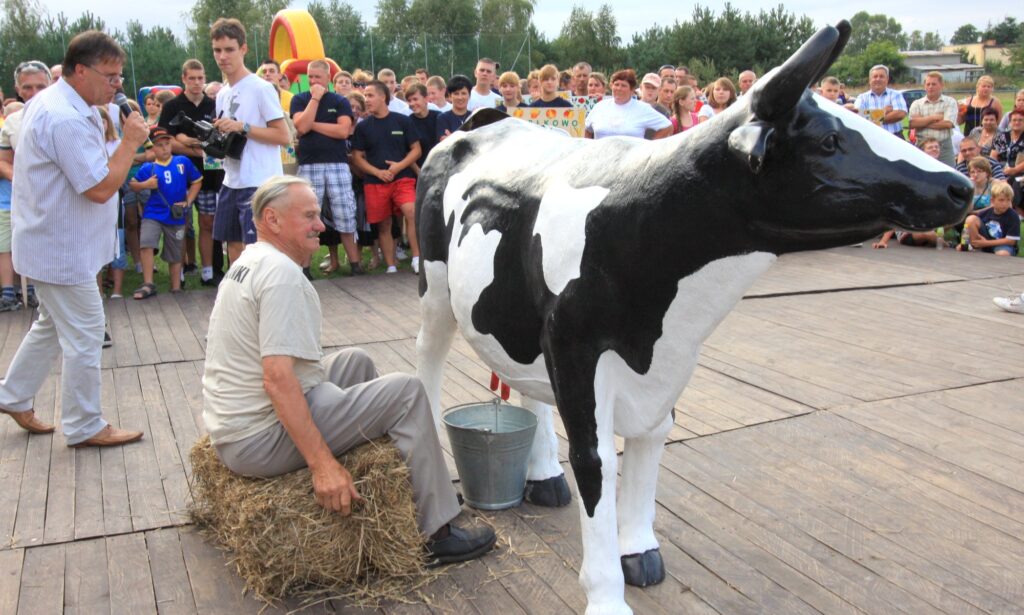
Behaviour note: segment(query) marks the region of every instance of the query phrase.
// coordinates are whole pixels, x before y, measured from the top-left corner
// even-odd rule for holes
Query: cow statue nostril
[[[973,188],[971,184],[966,182],[959,182],[959,181],[951,184],[948,189],[948,193],[954,200],[961,201],[969,201],[973,196]]]

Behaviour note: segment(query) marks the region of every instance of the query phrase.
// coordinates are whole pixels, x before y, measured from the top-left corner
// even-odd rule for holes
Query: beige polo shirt
[[[261,241],[249,246],[231,267],[220,284],[209,324],[203,385],[204,397],[203,419],[212,441],[216,443],[234,442],[258,433],[278,421],[269,396],[264,389],[262,359],[269,356],[289,356],[295,358],[295,372],[304,392],[324,381],[325,375],[321,362],[321,305],[316,291],[303,274],[300,266],[269,243]]]

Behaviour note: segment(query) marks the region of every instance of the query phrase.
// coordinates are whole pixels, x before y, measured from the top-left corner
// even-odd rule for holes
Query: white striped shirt
[[[16,155],[12,200],[12,250],[15,270],[32,279],[58,285],[74,285],[93,280],[100,269],[114,258],[117,214],[117,193],[101,205],[92,201],[81,194],[105,180],[109,172],[102,121],[95,108],[87,104],[66,81],[60,80],[32,98],[25,108]]]
[[[902,94],[890,88],[886,88],[881,94],[876,94],[870,90],[862,93],[855,99],[854,105],[857,110],[883,109],[887,106],[891,106],[892,111],[908,111],[905,99]],[[883,123],[882,126],[885,130],[895,134],[902,134],[902,120],[891,123]]]

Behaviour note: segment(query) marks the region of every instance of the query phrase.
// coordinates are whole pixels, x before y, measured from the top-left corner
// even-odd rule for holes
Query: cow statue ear
[[[766,123],[755,121],[740,126],[731,132],[728,139],[728,143],[730,150],[739,160],[748,165],[751,171],[756,174],[761,170],[774,129]]]

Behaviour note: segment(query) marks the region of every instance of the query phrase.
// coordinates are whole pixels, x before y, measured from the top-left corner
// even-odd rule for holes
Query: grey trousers
[[[439,442],[428,399],[420,381],[410,374],[394,373],[379,378],[371,358],[360,349],[350,347],[322,358],[327,380],[309,390],[306,396],[314,422],[333,453],[337,456],[361,444],[388,434],[409,467],[420,532],[428,537],[458,515],[460,509]],[[287,473],[306,466],[305,461],[280,422],[241,441],[215,445],[218,455],[228,468],[237,473],[248,476],[269,477]]]
[[[75,285],[57,285],[34,281],[40,302],[39,315],[21,342],[4,379],[0,383],[0,408],[18,413],[33,409],[34,399],[55,362],[61,358],[61,426],[68,445],[80,443],[94,436],[108,424],[102,417],[101,400],[101,361],[105,319],[102,300],[93,280]]]

